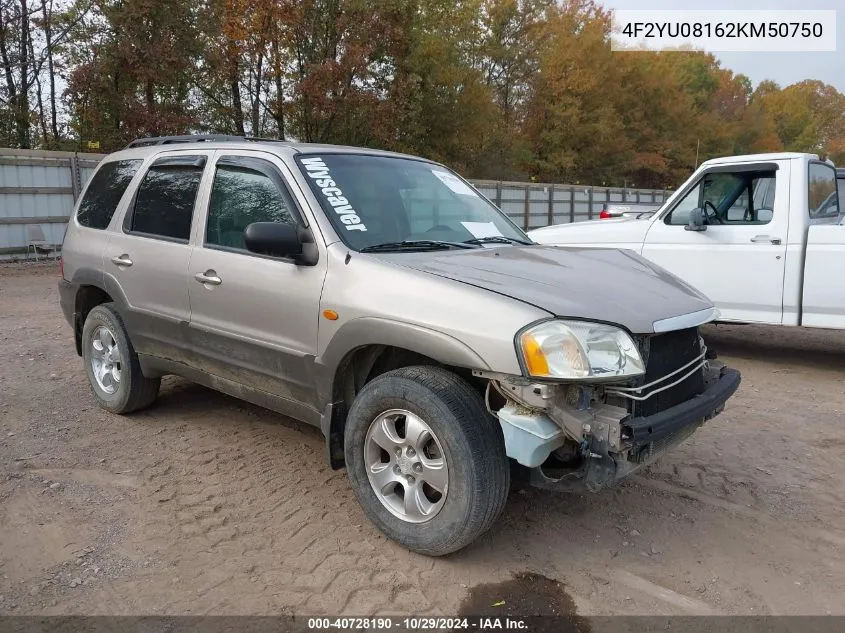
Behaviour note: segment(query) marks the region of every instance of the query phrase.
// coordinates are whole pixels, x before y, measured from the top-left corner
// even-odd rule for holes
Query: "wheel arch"
[[[444,367],[473,382],[471,369],[489,369],[485,361],[464,343],[446,334],[420,326],[376,318],[362,318],[347,322],[333,337],[325,352],[316,361],[320,369],[320,401],[325,403],[321,426],[326,439],[328,460],[332,468],[337,469],[344,467],[343,442],[346,416],[353,399],[363,386],[377,376],[391,370],[414,365],[432,365]]]
[[[74,319],[73,327],[76,350],[78,355],[82,354],[81,346],[82,332],[88,313],[95,307],[104,303],[114,303],[117,310],[121,311],[126,304],[125,296],[116,279],[112,276],[92,269],[83,268],[77,270],[73,277],[72,283],[76,288],[73,311]]]

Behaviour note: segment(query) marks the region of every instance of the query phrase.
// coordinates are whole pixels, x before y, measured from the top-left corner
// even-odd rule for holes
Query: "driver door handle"
[[[776,237],[772,237],[768,235],[757,235],[753,237],[749,240],[753,243],[760,243],[767,242],[776,245],[781,245],[781,239]]]
[[[222,279],[218,276],[214,270],[209,269],[203,273],[196,273],[194,276],[195,280],[202,284],[207,285],[217,286],[222,284]]]

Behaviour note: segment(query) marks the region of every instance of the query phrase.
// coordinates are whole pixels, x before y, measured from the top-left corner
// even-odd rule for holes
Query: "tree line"
[[[0,0],[0,146],[84,150],[94,145],[108,152],[142,136],[213,132],[376,147],[422,155],[443,162],[472,177],[617,186],[672,187],[684,180],[696,163],[713,156],[768,151],[810,151],[845,164],[845,96],[829,85],[810,80],[783,87],[766,80],[753,89],[749,78],[722,67],[712,55],[699,52],[611,52],[609,12],[590,0]]]

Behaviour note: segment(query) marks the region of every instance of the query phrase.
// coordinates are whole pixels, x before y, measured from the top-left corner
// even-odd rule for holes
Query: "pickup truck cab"
[[[832,165],[809,153],[774,153],[713,159],[703,163],[654,215],[642,219],[624,218],[545,227],[528,233],[539,244],[630,249],[670,271],[709,297],[720,311],[720,321],[834,328],[845,328],[845,289],[840,272],[845,264],[845,225],[841,224],[842,203],[837,188],[837,173]]]

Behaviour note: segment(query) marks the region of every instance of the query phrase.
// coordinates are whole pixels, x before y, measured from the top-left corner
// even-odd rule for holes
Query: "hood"
[[[439,276],[485,289],[519,300],[545,310],[555,316],[606,322],[620,325],[633,333],[652,333],[655,322],[712,308],[712,304],[705,296],[675,276],[628,250],[584,248],[564,248],[537,246],[505,246],[478,249],[394,254],[380,254],[376,256],[393,264]]]
[[[610,248],[629,247],[640,251],[654,215],[650,215],[646,218],[639,218],[625,217],[554,225],[532,230],[528,232],[529,237],[536,242],[543,244],[568,245],[588,244],[593,245],[605,245]]]

